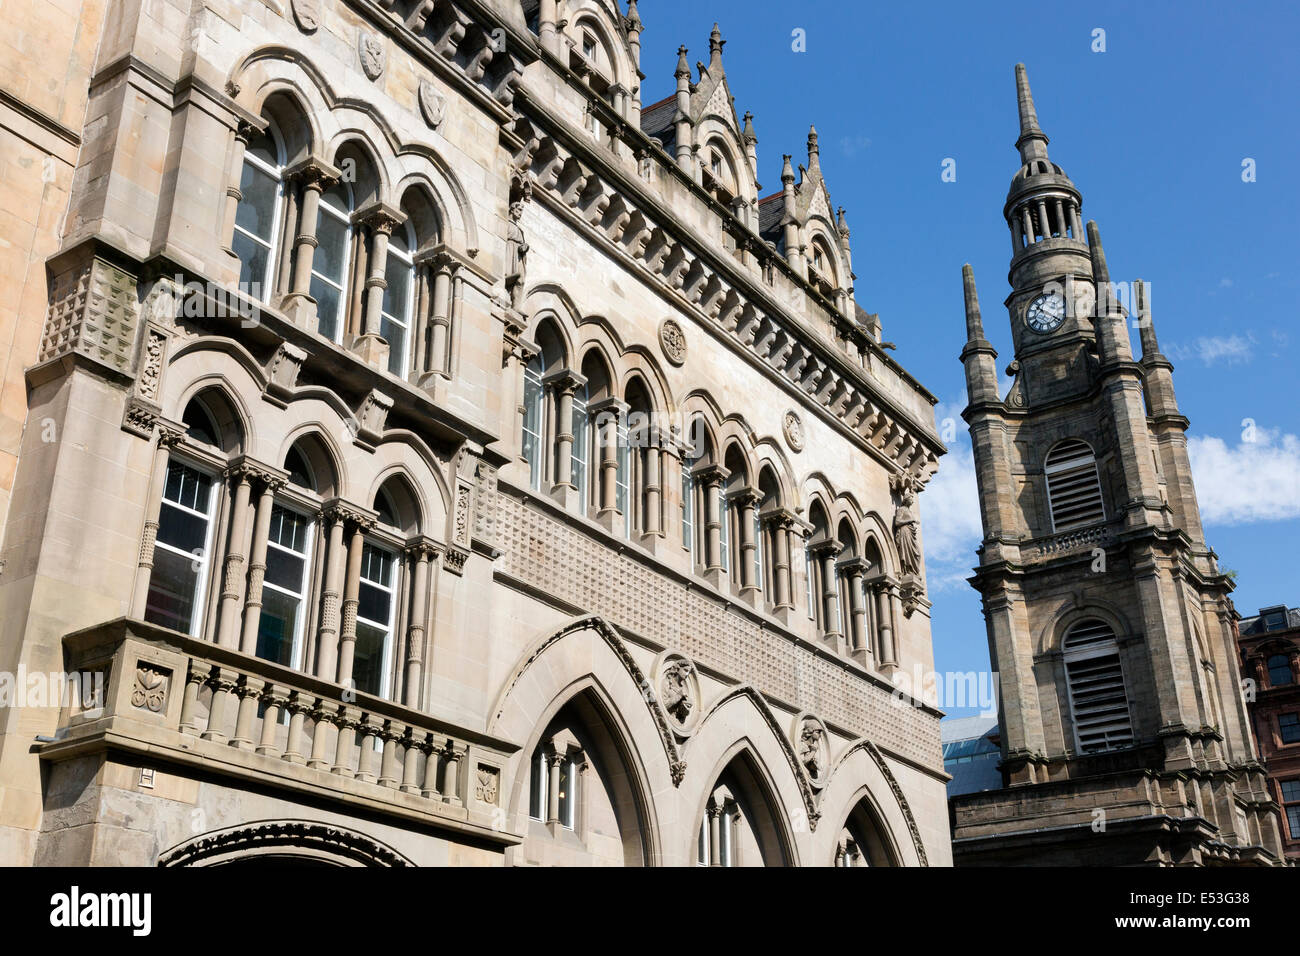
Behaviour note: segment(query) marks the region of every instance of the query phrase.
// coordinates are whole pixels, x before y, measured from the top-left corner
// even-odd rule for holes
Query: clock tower
[[[1014,348],[1009,392],[999,395],[995,350],[985,337],[972,270],[963,268],[967,341],[962,353],[969,403],[963,414],[971,433],[984,535],[972,584],[981,594],[992,665],[999,677],[1003,788],[953,798],[954,857],[957,864],[1273,864],[1282,859],[1278,813],[1266,787],[1243,701],[1233,628],[1232,585],[1205,542],[1186,447],[1187,422],[1175,402],[1171,363],[1160,353],[1143,283],[1134,283],[1131,312],[1121,307],[1095,223],[1081,223],[1082,193],[1049,155],[1023,65],[1016,65],[1020,160],[1003,209],[1012,244],[1007,305]],[[1133,356],[1129,325],[1139,330],[1141,357]]]

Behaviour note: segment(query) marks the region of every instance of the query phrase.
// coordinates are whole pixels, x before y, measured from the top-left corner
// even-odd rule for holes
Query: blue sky
[[[960,268],[969,261],[975,270],[987,333],[1000,353],[1000,368],[1012,358],[1005,299],[1011,241],[1000,211],[1018,161],[1013,64],[1025,61],[1052,159],[1066,170],[1083,194],[1083,216],[1098,221],[1113,280],[1146,279],[1161,347],[1174,361],[1177,399],[1192,423],[1190,447],[1209,543],[1239,576],[1234,599],[1243,615],[1273,603],[1300,604],[1294,545],[1300,532],[1300,426],[1296,362],[1300,355],[1300,129],[1294,104],[1300,65],[1293,51],[1300,14],[1288,4],[1094,3],[1083,9],[1053,4],[878,4],[649,1],[641,3],[643,103],[671,94],[677,45],[687,44],[689,61],[708,60],[708,34],[716,19],[727,42],[723,60],[739,113],[754,111],[763,195],[778,190],[782,153],[803,162],[809,123],[820,133],[821,163],[835,203],[846,208],[852,235],[857,301],[880,316],[897,358],[941,400],[936,415],[956,419],[956,437],[922,503],[937,670],[987,670],[987,645],[977,594],[966,584],[979,536],[968,436],[958,414],[966,402],[959,354],[964,336]],[[956,160],[956,182],[940,181],[944,159]],[[1256,182],[1242,182],[1242,162],[1255,161]],[[805,31],[806,53],[791,50],[795,29]],[[1242,442],[1244,419],[1255,422],[1255,442]],[[1096,29],[1105,30],[1105,52],[1092,51]]]

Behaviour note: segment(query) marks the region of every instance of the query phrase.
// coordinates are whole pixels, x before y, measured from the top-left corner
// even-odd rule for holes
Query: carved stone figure
[[[519,224],[524,205],[522,200],[515,200],[510,204],[510,219],[507,233],[508,251],[508,266],[506,276],[506,284],[510,299],[511,307],[518,310],[522,304],[525,284],[526,262],[529,246],[524,233]]]
[[[662,681],[662,697],[665,710],[680,723],[685,723],[694,707],[691,691],[690,679],[693,672],[693,663],[679,659],[668,663],[664,670]]]
[[[824,730],[819,723],[811,719],[805,719],[800,728],[798,755],[800,761],[814,779],[819,778],[823,770],[824,758]]]
[[[920,558],[918,528],[918,520],[913,510],[915,495],[913,484],[909,479],[899,483],[898,489],[899,503],[895,512],[893,524],[893,533],[902,571],[907,574],[918,574],[920,567]]]

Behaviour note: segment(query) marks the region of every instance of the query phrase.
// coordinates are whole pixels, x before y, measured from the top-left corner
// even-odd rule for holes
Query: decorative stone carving
[[[438,94],[432,82],[426,80],[420,82],[417,93],[418,106],[423,117],[428,126],[435,129],[439,127],[445,118],[446,99]]]
[[[477,768],[475,790],[475,798],[484,804],[496,805],[499,791],[499,769],[480,763]]]
[[[453,529],[453,541],[463,547],[470,547],[470,533],[469,526],[470,522],[471,500],[472,488],[466,484],[458,484],[455,494]]]
[[[369,80],[375,81],[383,72],[385,65],[385,49],[381,38],[369,33],[361,32],[358,37],[358,54],[363,71]]]
[[[532,182],[525,170],[517,167],[512,171],[510,193],[509,218],[507,229],[507,265],[505,283],[512,309],[519,310],[522,304],[526,279],[527,258],[529,247],[526,237],[519,223],[523,213],[523,207],[531,198]]]
[[[132,706],[139,709],[145,709],[154,713],[161,713],[164,709],[168,684],[169,673],[141,663],[136,670],[130,700]]]
[[[454,574],[459,575],[463,574],[466,561],[469,555],[468,551],[455,546],[449,546],[443,554],[443,563],[447,570]]]
[[[473,529],[473,537],[494,547],[496,532],[497,469],[485,461],[477,461],[474,478]]]
[[[801,419],[794,410],[788,410],[783,417],[783,433],[787,444],[794,452],[801,452],[804,447],[804,432]]]
[[[379,442],[386,424],[386,418],[393,405],[393,399],[373,388],[364,401],[358,415],[358,437],[370,443]]]
[[[355,865],[391,867],[408,867],[413,865],[403,857],[366,836],[326,824],[303,821],[271,821],[207,834],[164,852],[159,858],[159,866],[169,867],[191,865],[198,862],[231,859],[260,850],[283,847],[298,853],[334,860],[343,860]]]
[[[674,659],[664,667],[660,689],[662,702],[667,713],[679,723],[684,724],[688,721],[696,703],[692,692],[691,679],[694,669],[693,665],[685,659]]]
[[[134,360],[138,305],[135,278],[104,260],[90,256],[55,276],[50,284],[48,312],[38,357],[41,363],[72,353],[83,355],[123,373],[128,373]]]
[[[918,530],[918,520],[913,510],[915,502],[915,483],[911,476],[901,475],[891,479],[892,489],[899,500],[893,520],[893,533],[901,571],[905,574],[918,575],[920,567],[920,556]]]
[[[271,395],[282,400],[287,400],[295,389],[298,375],[307,356],[304,350],[287,342],[282,342],[268,363],[265,370],[268,381],[266,391]]]
[[[810,778],[815,784],[819,784],[829,764],[829,746],[825,727],[817,717],[802,715],[796,720],[796,730],[794,742],[799,762],[807,772]]]
[[[156,329],[148,328],[146,332],[146,339],[142,355],[140,368],[137,379],[137,394],[142,398],[155,403],[158,398],[166,340],[166,336]]]
[[[299,28],[306,33],[312,33],[318,28],[322,19],[322,0],[291,0],[291,9],[295,20]]]
[[[680,366],[684,363],[687,349],[686,337],[682,328],[674,319],[668,318],[662,322],[659,330],[661,347],[665,356],[673,365]]]

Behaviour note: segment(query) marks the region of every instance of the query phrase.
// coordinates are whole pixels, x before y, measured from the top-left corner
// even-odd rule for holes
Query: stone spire
[[[1026,163],[1037,160],[1048,160],[1047,146],[1049,141],[1039,125],[1025,66],[1022,62],[1015,66],[1015,70],[1020,126],[1020,133],[1016,145],[1021,155],[1022,162]]]
[[[985,338],[973,270],[969,263],[962,268],[967,340],[960,357],[965,369],[969,404],[998,401],[996,364],[997,352]]]
[[[726,41],[722,39],[718,23],[714,23],[710,36],[710,60],[709,65],[710,75],[714,75],[715,69],[721,70],[721,61],[723,49]]]
[[[1123,313],[1114,295],[1104,251],[1095,221],[1089,220],[1086,226],[1096,299],[1094,312],[1099,354],[1102,364],[1131,361],[1132,353]]]
[[[810,171],[819,168],[819,153],[818,136],[815,126],[810,125],[810,130],[807,142],[807,147]]]
[[[678,79],[680,89],[680,81],[684,78],[689,82],[691,72],[687,57],[688,48],[684,45],[680,45],[678,51],[679,57],[674,76]]]
[[[743,138],[746,143],[757,143],[757,138],[753,124],[753,113],[747,110],[743,117]]]

